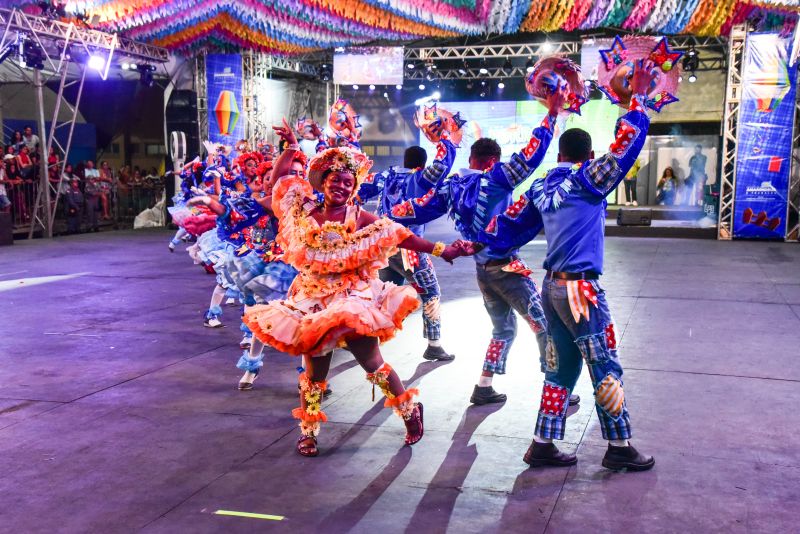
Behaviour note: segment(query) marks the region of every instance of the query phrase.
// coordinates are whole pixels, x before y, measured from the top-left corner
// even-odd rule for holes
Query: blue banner
[[[792,139],[797,79],[797,71],[788,67],[790,41],[775,34],[748,34],[743,68],[742,98],[739,112],[733,235],[738,238],[781,239],[785,237],[792,145]]]
[[[208,54],[206,58],[206,69],[208,120],[208,139],[213,142],[231,146],[235,146],[236,142],[244,138],[244,120],[241,116],[243,105],[242,95],[243,91],[242,64],[241,56],[237,54]]]

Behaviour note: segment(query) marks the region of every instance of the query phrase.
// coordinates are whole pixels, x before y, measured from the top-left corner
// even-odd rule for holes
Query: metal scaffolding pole
[[[792,144],[792,154],[790,172],[790,183],[788,199],[788,211],[786,240],[795,242],[800,241],[800,91],[796,91],[795,109],[794,118],[794,130]]]
[[[39,169],[40,175],[39,186],[32,216],[33,218],[29,232],[29,239],[33,237],[37,222],[42,228],[45,237],[52,238],[52,224],[49,207],[50,203],[50,193],[47,164],[47,155],[42,153],[39,163]],[[46,135],[43,89],[43,84],[41,73],[38,69],[34,71],[34,84],[36,89],[39,126],[39,130],[42,136]],[[40,209],[42,206],[42,197],[44,197],[44,209]],[[41,219],[43,214],[44,220]]]
[[[720,177],[720,196],[718,228],[718,240],[732,240],[732,234],[734,215],[734,204],[736,177],[736,165],[738,142],[738,122],[741,99],[741,87],[744,52],[747,35],[747,28],[743,25],[737,25],[732,28],[729,40],[727,81],[722,128],[722,167]]]

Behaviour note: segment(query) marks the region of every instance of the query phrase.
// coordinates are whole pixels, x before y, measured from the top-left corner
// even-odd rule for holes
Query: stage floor
[[[25,242],[0,249],[0,291],[4,310],[0,336],[0,532],[382,532],[794,532],[800,519],[800,460],[797,431],[800,426],[800,247],[793,244],[628,238],[607,239],[605,287],[616,319],[636,447],[657,457],[654,470],[642,473],[612,473],[599,466],[605,448],[593,409],[591,385],[583,375],[577,389],[584,402],[569,419],[564,448],[577,451],[580,463],[569,469],[529,469],[521,460],[531,438],[542,382],[533,334],[522,329],[510,356],[508,374],[495,379],[495,388],[510,395],[505,406],[472,407],[468,402],[491,331],[474,278],[472,259],[436,263],[443,290],[443,343],[458,358],[448,365],[424,362],[420,313],[413,314],[398,337],[384,346],[384,355],[407,383],[420,388],[425,408],[426,435],[415,447],[402,447],[402,422],[371,398],[371,388],[348,352],[336,353],[330,380],[334,393],[323,406],[332,421],[323,428],[320,457],[306,460],[293,452],[298,429],[289,412],[297,403],[297,360],[269,351],[253,392],[237,392],[238,324],[236,307],[226,308],[224,330],[201,327],[213,281],[182,252],[167,253],[168,231],[125,231]],[[545,243],[538,240],[523,250],[532,265],[540,265]],[[283,516],[284,520],[218,515],[219,510]],[[428,233],[433,239],[453,235],[439,222]]]

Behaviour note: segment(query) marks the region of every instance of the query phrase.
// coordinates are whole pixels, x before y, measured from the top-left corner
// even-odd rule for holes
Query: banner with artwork
[[[738,238],[781,239],[785,237],[794,119],[794,106],[796,95],[797,71],[788,67],[790,41],[775,34],[750,34],[747,41],[742,76],[742,97],[739,117],[733,235]]]
[[[242,95],[243,91],[242,66],[241,56],[237,54],[208,54],[206,58],[206,71],[208,118],[208,139],[213,142],[231,146],[235,146],[236,142],[244,138],[244,121],[241,115],[243,106]]]

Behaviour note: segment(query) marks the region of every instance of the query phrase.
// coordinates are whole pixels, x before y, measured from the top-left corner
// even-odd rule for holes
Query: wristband
[[[301,149],[299,143],[295,143],[287,146],[286,149],[289,150],[300,151]]]
[[[434,247],[431,253],[433,256],[440,257],[444,251],[446,247],[445,243],[444,243],[440,241],[434,244]]]

